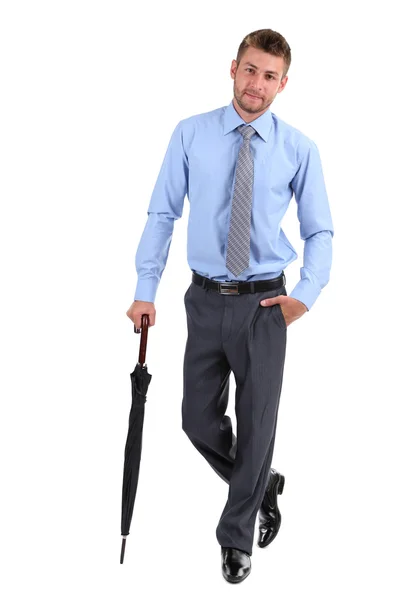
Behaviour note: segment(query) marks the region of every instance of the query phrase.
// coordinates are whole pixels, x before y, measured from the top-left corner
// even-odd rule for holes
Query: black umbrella
[[[141,329],[134,328],[135,333],[141,333],[139,357],[139,361],[136,365],[134,371],[130,374],[132,390],[132,403],[129,418],[129,428],[125,448],[125,454],[123,480],[122,495],[121,534],[123,536],[120,560],[120,564],[123,564],[125,550],[126,538],[129,534],[136,494],[140,467],[144,414],[144,405],[146,401],[146,396],[148,388],[152,375],[148,373],[145,363],[145,358],[147,341],[149,317],[148,315],[142,315]]]

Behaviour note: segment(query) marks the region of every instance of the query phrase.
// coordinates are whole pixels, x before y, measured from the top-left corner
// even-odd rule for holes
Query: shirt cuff
[[[135,301],[142,301],[154,303],[159,283],[159,278],[149,278],[147,279],[140,279],[138,280],[134,298]]]
[[[302,302],[307,308],[309,310],[317,299],[321,291],[321,287],[313,283],[308,279],[301,279],[289,295],[289,296]]]

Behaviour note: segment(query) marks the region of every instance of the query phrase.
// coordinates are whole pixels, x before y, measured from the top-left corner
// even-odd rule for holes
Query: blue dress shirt
[[[312,140],[268,110],[261,116],[249,123],[256,131],[250,142],[254,163],[254,176],[249,266],[236,278],[226,267],[226,252],[237,159],[243,138],[236,127],[245,123],[235,109],[232,101],[229,105],[181,120],[173,131],[149,204],[147,221],[137,249],[135,261],[138,278],[134,299],[154,302],[158,286],[167,261],[175,220],[182,216],[184,201],[186,194],[190,204],[187,235],[187,260],[191,270],[218,281],[249,281],[277,277],[298,255],[281,228],[281,222],[294,192],[301,237],[304,242],[304,259],[300,272],[301,278],[289,295],[304,303],[309,310],[329,280],[332,257],[333,227],[318,148]]]

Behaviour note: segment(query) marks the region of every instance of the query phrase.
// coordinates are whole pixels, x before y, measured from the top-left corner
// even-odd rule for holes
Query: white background
[[[398,244],[394,244],[398,233],[398,52],[393,2],[342,2],[205,2],[49,1],[24,2],[2,1],[0,14],[1,106],[1,413],[0,418],[1,494],[0,498],[1,596],[5,598],[158,598],[162,594],[193,598],[230,598],[235,594],[277,599],[400,598],[397,578],[399,526]],[[261,551],[254,541],[251,576],[238,587],[223,580],[215,529],[226,500],[227,487],[195,449],[181,429],[182,365],[187,330],[183,296],[190,283],[191,272],[186,260],[187,198],[183,218],[176,223],[169,258],[156,296],[156,325],[150,329],[146,360],[153,378],[148,396],[139,487],[123,566],[119,565],[122,467],[130,404],[130,374],[137,361],[140,338],[126,314],[136,291],[135,252],[146,221],[151,193],[173,129],[180,119],[226,105],[232,100],[231,62],[244,35],[256,29],[271,27],[284,35],[293,51],[288,83],[270,110],[314,139],[320,151],[335,229],[332,279],[308,314],[290,326],[273,466],[287,477],[281,501],[282,527],[274,543]],[[303,249],[293,200],[282,226],[300,256],[286,271],[288,294],[298,281]],[[232,377],[228,413],[234,418]]]

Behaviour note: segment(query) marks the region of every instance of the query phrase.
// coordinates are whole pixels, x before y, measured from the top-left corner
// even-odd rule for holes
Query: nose
[[[262,89],[263,75],[264,74],[260,73],[258,74],[254,74],[253,77],[252,82],[255,90],[259,91]]]

